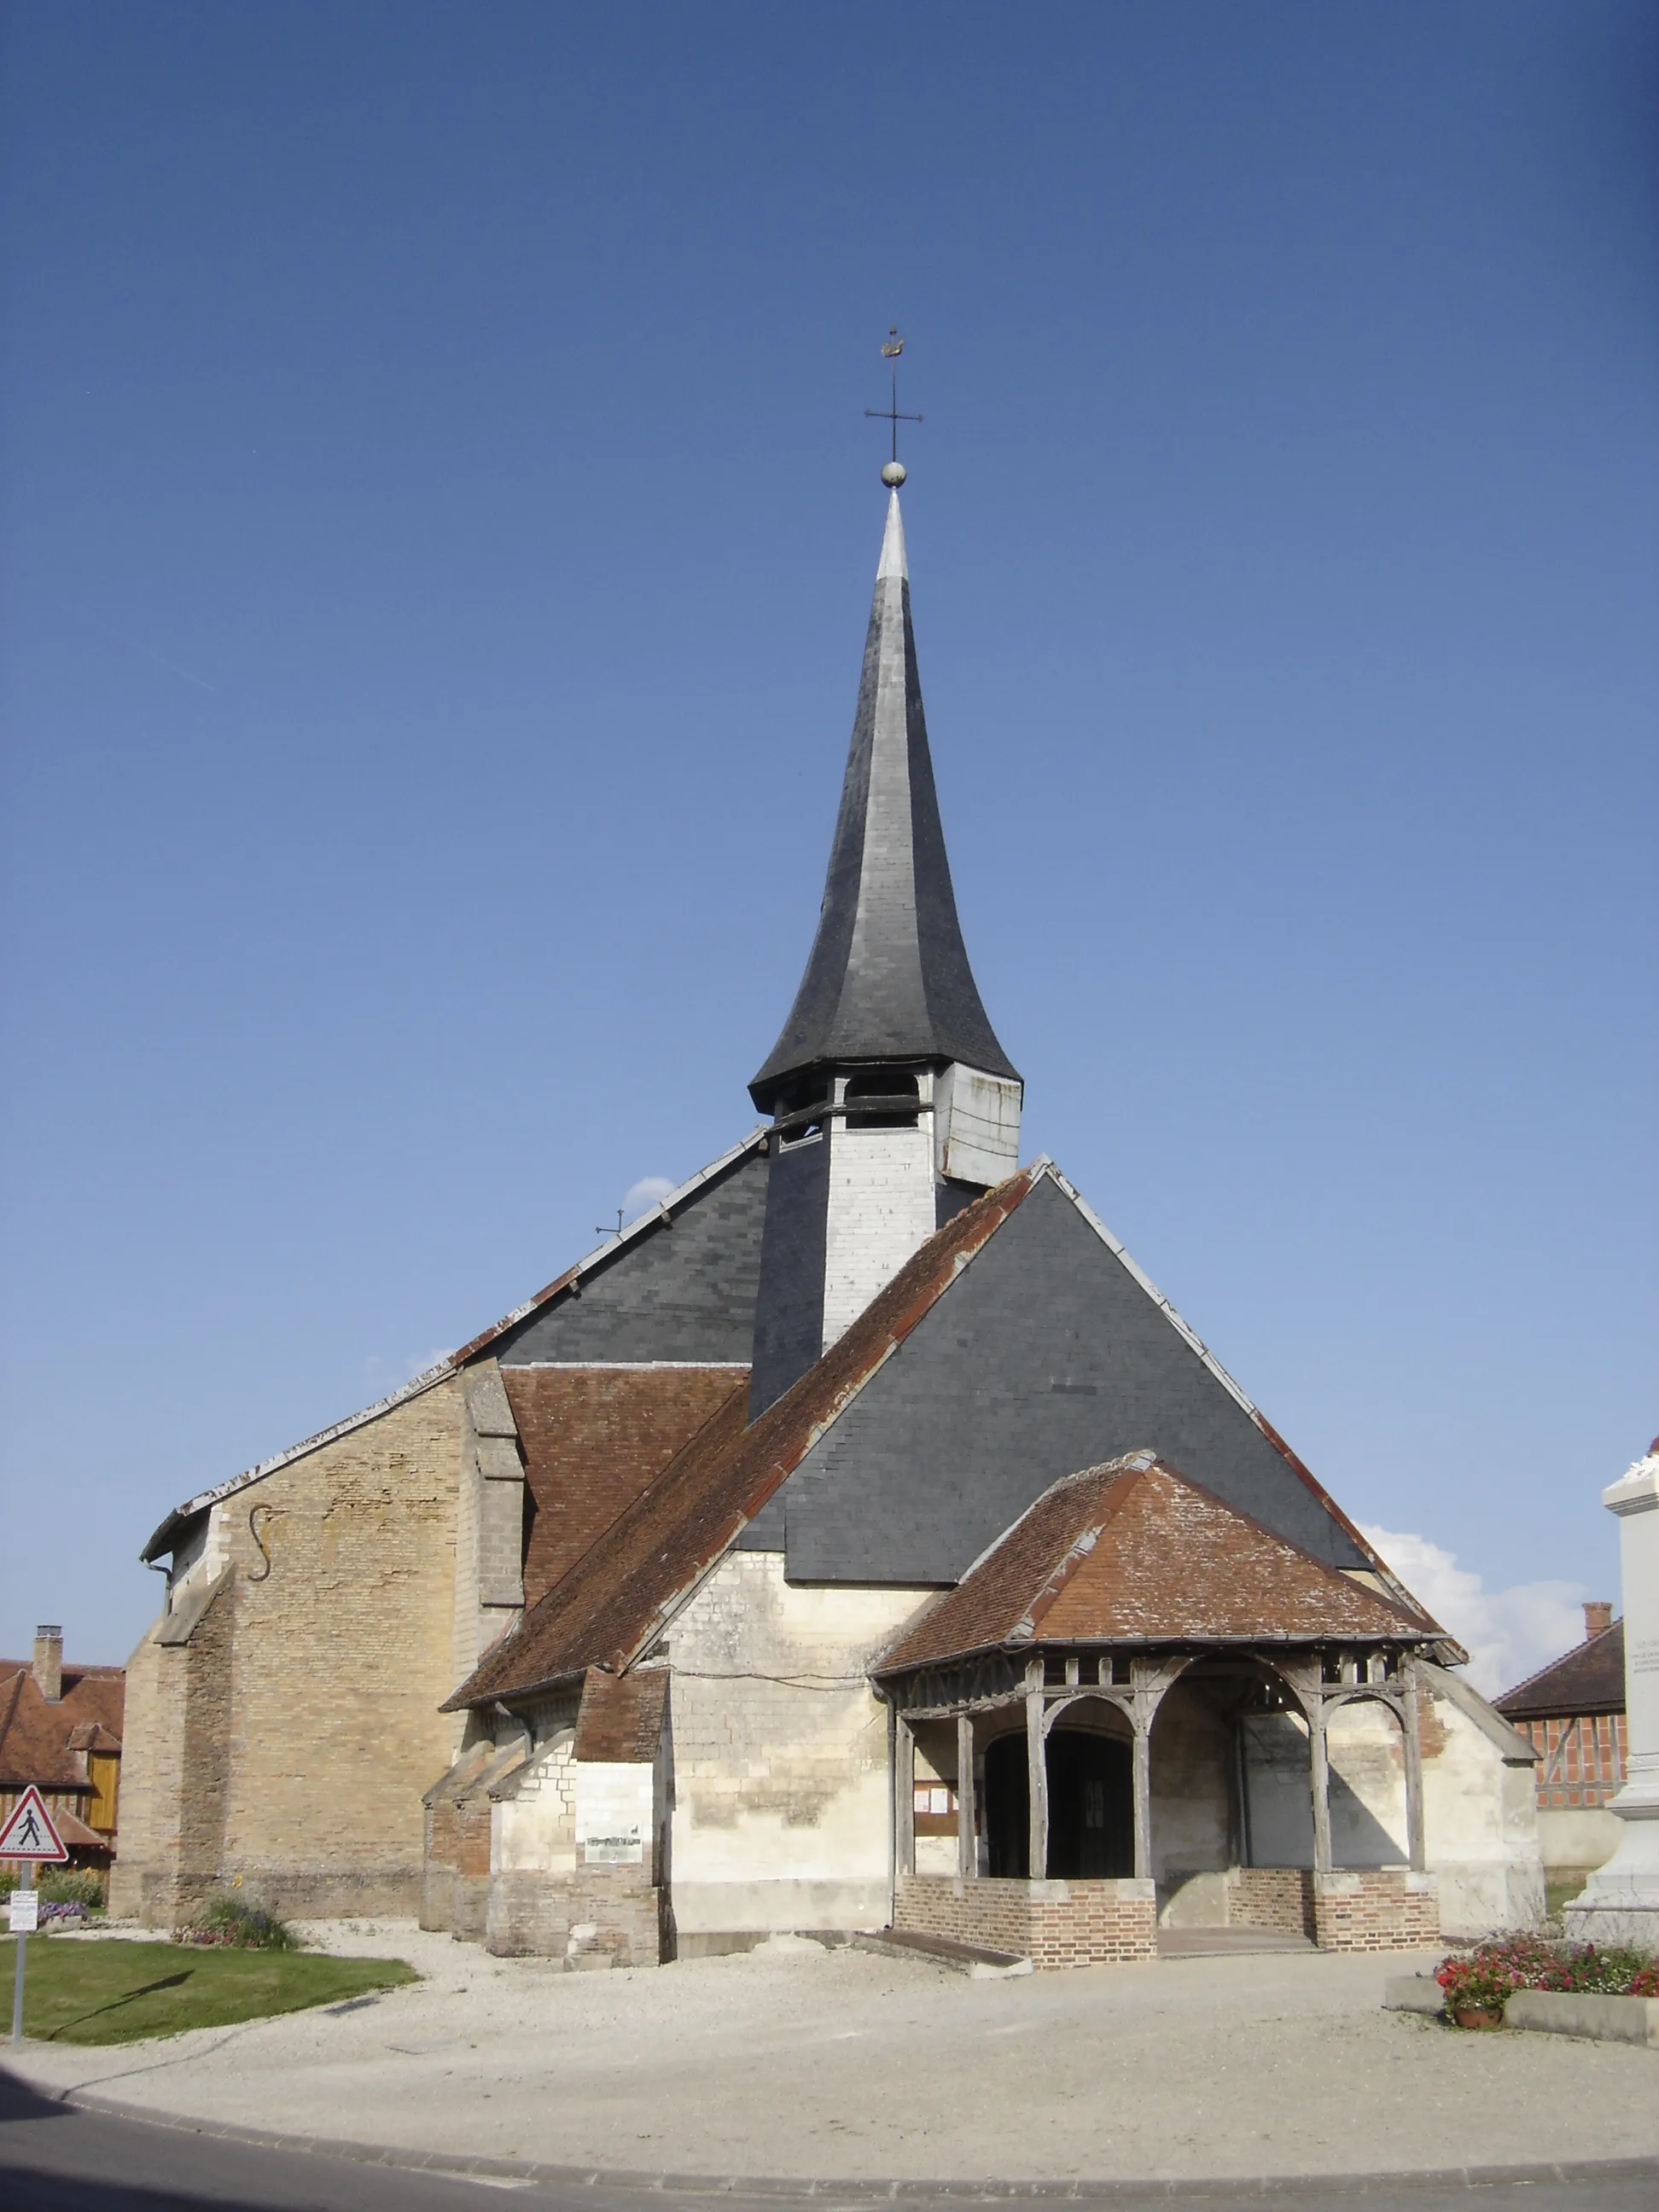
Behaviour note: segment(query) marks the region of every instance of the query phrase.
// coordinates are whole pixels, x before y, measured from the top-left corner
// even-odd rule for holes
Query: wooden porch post
[[[915,1736],[908,1723],[902,1713],[896,1716],[894,1772],[896,1858],[896,1870],[900,1878],[914,1875],[915,1869]]]
[[[1411,1869],[1422,1872],[1426,1867],[1426,1854],[1419,1720],[1419,1684],[1415,1655],[1409,1655],[1403,1664],[1405,1679],[1402,1727],[1408,1861]]]
[[[1042,1658],[1032,1660],[1027,1672],[1026,1712],[1030,1820],[1028,1875],[1033,1880],[1046,1879],[1048,1822]]]
[[[1328,1796],[1328,1771],[1325,1725],[1325,1701],[1322,1694],[1316,1694],[1310,1714],[1310,1778],[1314,1838],[1314,1862],[1316,1873],[1329,1873],[1332,1869]]]
[[[1152,1869],[1151,1807],[1150,1722],[1136,1711],[1133,1718],[1133,1862],[1136,1879],[1151,1879]]]
[[[965,1879],[977,1876],[978,1861],[975,1835],[975,1815],[973,1722],[970,1714],[964,1709],[957,1718],[958,1874]]]

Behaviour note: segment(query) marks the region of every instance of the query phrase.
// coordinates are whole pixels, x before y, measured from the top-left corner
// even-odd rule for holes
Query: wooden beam
[[[1033,1880],[1046,1879],[1048,1831],[1044,1705],[1042,1674],[1042,1661],[1037,1658],[1027,1677],[1026,1716],[1030,1817],[1028,1875]]]
[[[1144,1721],[1137,1713],[1133,1747],[1133,1790],[1134,1873],[1137,1879],[1151,1879],[1152,1865],[1152,1844],[1150,1748],[1150,1720]]]
[[[965,1710],[958,1714],[957,1723],[957,1788],[958,1820],[957,1833],[958,1873],[966,1880],[978,1875],[978,1856],[976,1848],[973,1723],[970,1716]]]
[[[1323,1698],[1316,1700],[1310,1717],[1310,1783],[1314,1836],[1314,1859],[1316,1873],[1329,1873],[1332,1868],[1328,1795],[1328,1771]]]
[[[1403,1743],[1408,1863],[1412,1869],[1423,1872],[1426,1865],[1425,1829],[1419,1723],[1419,1681],[1415,1656],[1407,1658],[1404,1668],[1405,1685],[1401,1720]]]
[[[894,1772],[896,1851],[896,1868],[900,1877],[913,1875],[915,1870],[915,1737],[906,1718],[902,1714],[896,1718]]]

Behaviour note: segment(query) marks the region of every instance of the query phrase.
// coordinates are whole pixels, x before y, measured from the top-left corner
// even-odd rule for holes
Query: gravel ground
[[[400,1923],[316,1923],[304,1931],[320,1949],[408,1959],[425,1981],[339,2007],[103,2051],[27,2044],[6,2053],[12,2069],[41,2087],[94,2087],[134,2107],[331,2139],[640,2172],[839,2179],[1103,2179],[1382,2172],[1659,2153],[1659,2056],[1639,2049],[1523,2034],[1472,2035],[1379,2008],[1385,1976],[1430,1964],[1427,1954],[1366,1959],[1292,1954],[1166,1960],[1012,1980],[972,1981],[923,1961],[781,1939],[755,1953],[651,1970],[568,1974],[539,1960],[505,1960]]]

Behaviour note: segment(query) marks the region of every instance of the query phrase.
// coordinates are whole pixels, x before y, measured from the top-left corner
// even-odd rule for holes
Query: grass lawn
[[[85,1942],[37,1937],[29,1942],[26,1973],[25,2035],[76,2045],[116,2044],[245,2021],[340,2001],[419,1978],[404,1961],[118,1941]],[[9,2012],[16,1942],[0,1941],[0,1992]]]

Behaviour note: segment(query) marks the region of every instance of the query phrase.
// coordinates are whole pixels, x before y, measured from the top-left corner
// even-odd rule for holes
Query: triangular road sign
[[[63,1863],[69,1856],[36,1786],[28,1785],[0,1829],[0,1861],[24,1860]]]

